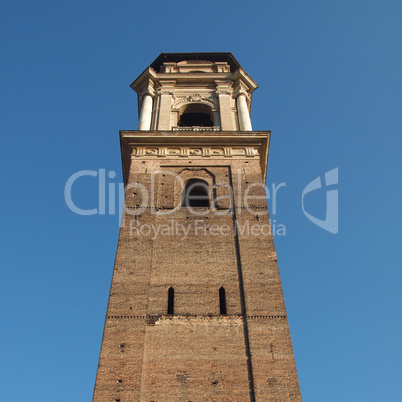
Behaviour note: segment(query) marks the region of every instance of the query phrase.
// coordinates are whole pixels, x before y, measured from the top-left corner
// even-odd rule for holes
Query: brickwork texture
[[[101,401],[297,401],[301,398],[274,245],[263,185],[259,156],[201,158],[172,156],[167,158],[145,155],[137,158],[132,156],[128,177],[129,188],[126,194],[125,211],[119,238],[93,400]],[[210,207],[196,207],[191,211],[183,205],[183,185],[193,178],[208,183]],[[168,315],[169,287],[174,289],[174,313]],[[225,290],[226,311],[222,312],[220,288]],[[246,194],[261,197],[244,200]],[[144,187],[149,195],[145,200]]]

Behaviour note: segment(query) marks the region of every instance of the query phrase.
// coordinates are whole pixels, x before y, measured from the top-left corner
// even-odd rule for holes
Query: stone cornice
[[[153,69],[149,67],[143,71],[143,72],[130,86],[131,88],[137,92],[137,93],[142,91],[142,87],[144,86],[144,83],[148,83],[150,79],[151,80],[155,82],[156,80],[156,75],[157,75]]]
[[[248,89],[250,95],[258,86],[244,70],[238,70],[234,73],[157,73],[149,67],[129,86],[138,93],[143,91],[144,83],[148,83],[150,79],[155,84],[165,81],[186,82],[196,79],[197,82],[226,83],[230,84],[241,80]]]
[[[138,113],[140,113],[141,100],[146,93],[152,96],[156,94],[166,93],[165,86],[169,87],[172,93],[175,84],[185,83],[193,81],[200,83],[208,83],[216,85],[216,93],[219,94],[234,96],[235,98],[241,93],[246,94],[249,111],[251,108],[251,99],[252,93],[258,86],[254,80],[241,68],[232,73],[178,73],[157,73],[150,66],[129,86],[138,93]],[[233,85],[235,85],[235,89],[233,92]],[[154,88],[159,88],[156,92]]]
[[[143,149],[152,148],[167,148],[172,147],[183,148],[198,148],[205,149],[209,147],[215,148],[220,147],[224,149],[237,149],[243,147],[248,150],[253,148],[258,149],[258,153],[254,155],[248,151],[245,151],[244,157],[259,157],[263,179],[265,181],[267,166],[270,135],[270,131],[214,131],[203,131],[199,133],[195,132],[179,131],[120,131],[120,137],[123,173],[124,183],[127,184],[128,176],[133,150],[139,148]],[[175,154],[150,152],[143,157],[165,156],[163,157],[177,157]],[[217,153],[216,157],[226,157]],[[201,152],[201,156],[205,156],[205,152]],[[198,156],[197,152],[190,155]],[[137,156],[143,156],[141,153]]]
[[[238,69],[232,76],[232,79],[236,81],[241,80],[249,89],[249,93],[251,94],[254,90],[258,88],[258,84],[242,69]]]

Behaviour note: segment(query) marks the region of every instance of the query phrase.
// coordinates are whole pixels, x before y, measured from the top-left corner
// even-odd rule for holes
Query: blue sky
[[[275,241],[302,394],[305,401],[358,401],[399,400],[401,393],[401,265],[400,261],[401,133],[401,72],[402,4],[397,1],[218,1],[190,2],[84,1],[37,1],[2,2],[0,9],[1,53],[1,157],[2,165],[0,298],[2,318],[0,346],[2,400],[11,401],[89,401],[92,396],[119,228],[117,216],[77,216],[68,209],[64,200],[64,184],[72,174],[82,169],[116,171],[112,184],[122,181],[118,130],[137,128],[137,99],[129,84],[162,52],[230,51],[260,86],[253,95],[252,118],[254,130],[272,130],[267,183],[287,183],[278,193],[277,213],[272,218],[286,226],[286,236],[275,236]],[[301,193],[309,182],[335,168],[339,169],[339,231],[336,236],[312,224],[302,212]],[[97,180],[88,177],[74,187],[73,195],[80,206],[94,209],[97,203]],[[325,190],[306,196],[305,208],[322,220],[325,214]]]

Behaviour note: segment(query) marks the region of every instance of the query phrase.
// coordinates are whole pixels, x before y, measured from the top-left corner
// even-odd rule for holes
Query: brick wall
[[[216,158],[212,159],[184,157],[159,158],[151,156],[132,159],[128,182],[144,186],[149,194],[154,193],[154,203],[140,211],[143,199],[141,190],[137,187],[130,188],[126,196],[125,226],[121,228],[102,344],[94,396],[94,401],[192,401],[301,400],[282,291],[272,235],[268,233],[269,221],[266,201],[262,199],[251,199],[248,210],[244,204],[244,190],[252,183],[262,183],[259,157]],[[182,189],[176,177],[180,177],[184,183],[191,178],[203,179],[209,184],[212,204],[214,197],[229,194],[225,185],[233,185],[235,211],[228,210],[230,199],[222,199],[218,204],[217,212],[197,216],[181,206]],[[169,287],[174,287],[174,316],[167,315],[168,291]],[[227,315],[220,315],[219,288],[225,287]],[[264,188],[256,186],[249,191],[250,195],[264,196]],[[251,232],[252,225],[265,228],[263,233]],[[147,229],[153,226],[161,231],[157,234]],[[235,218],[242,229],[235,231]],[[153,175],[157,170],[165,170],[161,174]],[[187,235],[177,227],[188,230]],[[209,209],[198,209],[199,213]]]

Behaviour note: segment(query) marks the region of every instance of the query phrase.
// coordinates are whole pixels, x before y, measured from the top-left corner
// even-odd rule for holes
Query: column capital
[[[158,84],[159,84],[158,88],[157,89],[157,94],[160,95],[170,95],[174,96],[174,90],[176,82],[175,80],[159,80]]]
[[[244,95],[249,103],[251,101],[251,97],[249,91],[249,89],[242,80],[238,80],[235,84],[234,93],[233,93],[235,98],[237,98],[241,95]]]
[[[231,81],[225,80],[215,80],[216,90],[217,91],[215,91],[217,95],[232,95],[233,90]]]
[[[155,84],[153,80],[149,79],[147,83],[144,85],[142,90],[139,94],[139,98],[141,102],[146,95],[151,95],[149,96],[154,97],[155,95]]]

